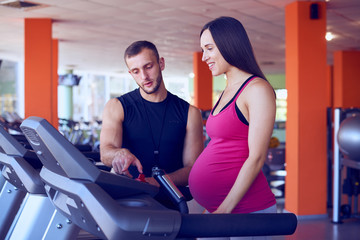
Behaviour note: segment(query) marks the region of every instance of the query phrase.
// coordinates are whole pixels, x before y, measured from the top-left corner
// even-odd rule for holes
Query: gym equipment
[[[178,211],[167,209],[152,198],[158,191],[157,187],[124,176],[102,171],[86,159],[78,150],[44,119],[36,117],[30,117],[22,122],[21,128],[27,138],[44,165],[40,173],[41,178],[45,184],[46,192],[57,209],[78,226],[100,238],[107,239],[174,239],[178,237],[201,237],[234,236],[290,235],[294,233],[297,225],[297,218],[293,213],[275,214],[182,214]]]
[[[15,133],[19,133],[21,132],[20,127],[20,125],[23,119],[19,116],[16,112],[12,113],[6,111],[4,112],[3,113],[1,117],[0,115],[0,126],[1,126],[7,130]]]
[[[98,152],[100,151],[99,147],[100,143],[99,139],[99,135],[101,128],[101,121],[97,121],[89,122],[81,120],[80,121],[76,121],[69,119],[59,118],[59,131],[71,142],[75,145],[82,147],[87,147],[91,148],[88,151],[93,151]]]
[[[183,195],[175,185],[172,181],[168,175],[166,175],[164,170],[160,169],[157,167],[153,167],[152,171],[152,175],[159,184],[166,189],[166,192],[175,205],[176,206],[178,206],[179,211],[182,213],[189,213],[189,212],[185,197]]]
[[[6,181],[4,177],[3,178],[2,174],[0,174],[0,193],[1,191],[1,190],[3,187]],[[1,146],[0,149],[0,160],[1,158],[3,152],[1,150]],[[0,170],[4,169],[3,168],[3,166],[0,162]]]
[[[360,169],[360,128],[360,109],[346,109],[336,108],[334,111],[334,128],[333,157],[334,161],[333,188],[333,210],[332,223],[342,223],[340,213],[342,213],[342,217],[347,217],[351,216],[351,211],[352,197],[353,195],[355,200],[354,209],[355,214],[358,211],[357,206],[359,190],[359,180],[356,180],[357,184],[352,184],[351,180],[347,178],[344,183],[344,192],[348,195],[349,199],[348,206],[345,205],[341,206],[341,170],[344,165],[349,169],[358,170]]]
[[[0,204],[1,208],[0,221],[0,239],[4,239],[8,232],[15,218],[26,195],[26,192],[18,190],[18,189],[8,182],[4,180],[4,184],[2,187],[0,194]],[[0,156],[1,159],[4,156]]]
[[[60,231],[57,227],[61,222],[65,223],[66,219],[56,211],[45,192],[44,185],[40,178],[39,174],[42,164],[34,152],[24,148],[18,141],[2,128],[0,128],[0,144],[4,153],[0,153],[0,163],[4,165],[2,172],[2,176],[7,180],[0,194],[0,204],[2,213],[0,219],[0,239],[54,239],[55,235],[57,239],[65,239],[72,234],[76,235],[80,229],[75,224],[64,224],[64,228]]]
[[[360,170],[348,167],[346,169],[346,177],[343,182],[342,191],[342,193],[347,195],[348,197],[348,204],[345,204],[341,205],[340,209],[340,213],[341,219],[349,218],[355,216],[351,212],[358,213],[358,196],[360,188]],[[354,206],[352,209],[352,200],[354,198]]]
[[[278,138],[273,136],[272,136],[269,143],[269,148],[278,148],[276,147],[280,146],[280,142]]]
[[[0,204],[2,211],[0,219],[0,239],[4,239],[9,230],[12,223],[16,216],[25,197],[27,192],[25,188],[33,189],[33,191],[37,191],[36,183],[41,183],[40,178],[34,180],[23,184],[16,173],[18,165],[16,163],[12,167],[12,161],[16,161],[15,158],[17,158],[20,162],[25,156],[29,157],[31,154],[16,141],[4,128],[0,127],[0,144],[2,151],[0,154],[0,162],[2,165],[2,178],[5,180],[4,185],[0,194]],[[24,176],[24,174],[19,171],[18,173],[20,176]],[[32,169],[34,168],[30,167],[30,177],[32,174]],[[7,154],[11,155],[15,157],[9,157]],[[31,156],[35,156],[37,158],[35,154]]]
[[[359,161],[360,161],[360,115],[354,115],[349,117],[348,117],[341,122],[339,130],[337,135],[337,139],[339,146],[340,151],[347,157],[352,160]]]
[[[285,167],[285,146],[286,145],[282,144],[274,148],[269,147],[267,157],[263,167],[262,170],[265,176],[272,191],[276,198],[284,198],[285,189],[285,178],[286,174]]]

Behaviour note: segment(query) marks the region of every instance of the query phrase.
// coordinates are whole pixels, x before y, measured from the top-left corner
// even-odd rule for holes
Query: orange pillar
[[[54,84],[57,86],[57,78],[55,83],[53,72],[57,68],[53,64],[56,55],[53,56],[52,23],[52,19],[25,19],[25,49],[25,85],[25,117],[34,116],[45,118],[56,127],[58,122],[54,120],[57,115],[57,106],[54,105],[57,103],[57,96]],[[57,50],[55,54],[57,55]]]
[[[56,128],[58,128],[58,78],[58,40],[53,38],[52,43],[52,90],[52,94],[51,101],[52,99],[51,114],[51,121],[52,125]]]
[[[360,70],[359,66],[360,58],[360,51],[338,51],[334,53],[334,87],[333,85],[334,93],[334,107],[348,108],[353,107],[360,107],[360,96],[359,92],[360,88],[360,82],[358,78],[360,75]]]
[[[193,60],[194,82],[194,105],[200,109],[201,110],[210,110],[212,107],[212,76],[211,72],[208,67],[207,64],[202,61],[202,53],[200,52],[195,52],[193,55]]]
[[[333,106],[333,73],[333,67],[332,65],[328,65],[327,68],[327,80],[326,84],[327,98],[327,107],[332,108]]]
[[[286,68],[286,87],[288,91],[288,101],[286,131],[286,168],[287,172],[285,190],[285,209],[299,215],[311,215],[326,214],[327,161],[326,146],[326,112],[327,100],[326,83],[327,79],[326,66],[326,42],[325,38],[326,26],[326,7],[325,2],[307,2],[294,2],[286,6],[285,10]],[[318,4],[318,19],[310,19],[311,4]]]

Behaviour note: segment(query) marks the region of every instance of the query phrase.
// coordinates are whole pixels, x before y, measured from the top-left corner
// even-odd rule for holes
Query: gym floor
[[[298,225],[296,230],[294,234],[290,236],[277,236],[273,237],[273,240],[360,240],[360,214],[353,218],[345,219],[339,224],[332,224],[331,219],[332,213],[330,208],[329,215],[316,217],[298,217]],[[281,212],[283,206],[280,199],[278,202],[278,211]]]
[[[296,231],[293,235],[289,236],[277,236],[273,237],[273,240],[335,240],[360,240],[360,218],[356,218],[344,220],[342,224],[335,224],[331,223],[331,219],[326,216],[326,217],[315,219],[298,219],[298,225]]]

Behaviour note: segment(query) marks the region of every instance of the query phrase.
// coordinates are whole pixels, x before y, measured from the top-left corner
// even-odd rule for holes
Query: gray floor
[[[293,235],[289,236],[279,236],[273,237],[273,240],[281,240],[285,239],[298,240],[322,240],[320,239],[329,240],[360,240],[360,218],[355,218],[343,220],[343,223],[339,224],[335,224],[331,223],[331,219],[328,217],[317,219],[299,219],[298,224],[296,231]]]
[[[355,215],[350,218],[341,220],[342,223],[335,224],[331,222],[332,216],[331,209],[329,209],[329,215],[320,216],[316,217],[309,216],[301,217],[303,216],[298,217],[298,225],[296,230],[294,234],[290,236],[274,236],[273,240],[323,240],[360,240],[360,214]],[[280,198],[278,201],[278,211],[282,212],[283,202]]]

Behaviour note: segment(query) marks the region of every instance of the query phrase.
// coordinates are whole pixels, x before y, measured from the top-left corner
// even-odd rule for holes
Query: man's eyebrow
[[[154,64],[152,63],[154,62],[150,61],[146,63],[141,67],[140,68],[145,67],[150,64]],[[138,68],[140,67],[135,67],[131,69],[128,70],[131,71],[135,70],[140,69]]]
[[[133,71],[139,68],[136,68],[138,67],[130,69],[129,70],[129,71]]]

